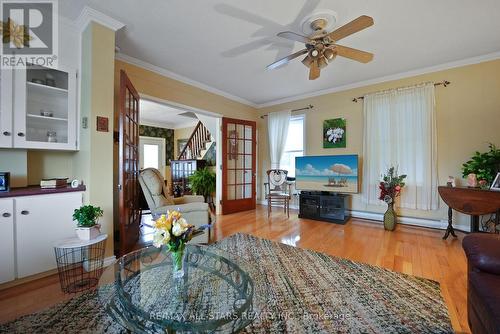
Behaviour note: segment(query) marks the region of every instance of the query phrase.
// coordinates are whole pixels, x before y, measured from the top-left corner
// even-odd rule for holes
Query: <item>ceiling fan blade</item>
[[[328,35],[333,41],[337,41],[348,36],[364,29],[373,25],[374,23],[373,19],[369,16],[363,15],[346,24],[335,30]]]
[[[276,35],[279,36],[279,37],[287,39],[304,43],[309,43],[310,41],[310,39],[308,37],[301,35],[295,33],[290,31],[284,31],[286,32],[281,32]]]
[[[335,52],[336,50],[338,56],[346,57],[347,58],[363,63],[367,63],[371,61],[373,59],[374,55],[371,53],[352,48],[347,47],[339,45],[335,45]]]
[[[316,59],[311,63],[310,67],[309,78],[309,80],[313,80],[317,79],[320,75],[320,70],[317,59]]]
[[[303,49],[290,55],[283,58],[267,66],[266,69],[270,70],[275,69],[281,66],[286,64],[290,61],[302,55],[307,53],[308,51],[307,49]]]

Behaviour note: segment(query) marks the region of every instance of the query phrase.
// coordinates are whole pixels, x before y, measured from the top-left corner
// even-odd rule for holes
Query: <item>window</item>
[[[154,168],[159,170],[162,175],[164,175],[165,168],[165,147],[166,143],[165,138],[150,137],[140,136],[139,141],[139,165],[141,169],[148,168]]]
[[[437,191],[437,173],[436,116],[434,92],[434,87],[432,83],[367,95],[364,99],[364,131],[363,159],[364,163],[363,196],[366,203],[382,206],[383,202],[378,199],[380,176],[391,166],[397,167],[400,174],[406,174],[405,186],[401,194],[400,206],[409,209],[431,210],[438,209],[439,199]]]
[[[293,177],[295,176],[295,157],[304,156],[304,131],[305,119],[304,115],[299,115],[297,116],[293,116],[290,118],[290,122],[285,146],[285,150],[281,159],[280,164],[280,168],[288,171],[288,176]]]

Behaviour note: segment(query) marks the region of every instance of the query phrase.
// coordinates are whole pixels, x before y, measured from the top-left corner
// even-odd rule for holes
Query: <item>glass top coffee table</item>
[[[184,260],[184,276],[180,278],[173,278],[171,254],[162,248],[149,247],[128,254],[119,259],[115,265],[109,267],[103,276],[114,275],[114,283],[111,288],[107,284],[101,287],[99,293],[100,299],[111,316],[129,331],[141,333],[173,333],[177,332],[236,333],[251,323],[256,314],[254,308],[254,285],[247,269],[249,264],[233,255],[210,247],[195,245],[187,245]]]

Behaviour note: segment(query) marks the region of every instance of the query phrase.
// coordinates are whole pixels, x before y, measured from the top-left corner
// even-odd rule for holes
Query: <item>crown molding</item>
[[[330,88],[309,93],[292,96],[255,105],[258,109],[296,101],[319,96],[348,90],[386,82],[431,73],[464,66],[476,64],[493,60],[500,59],[500,51],[488,54],[464,59],[423,68],[391,75],[340,86]]]
[[[183,76],[161,67],[157,66],[136,58],[127,55],[122,53],[118,53],[115,55],[115,59],[143,68],[170,78],[195,87],[209,92],[252,107],[257,108],[257,104],[243,98],[231,94],[208,85],[191,79]]]
[[[95,22],[100,24],[114,31],[116,31],[124,27],[125,24],[109,16],[90,7],[85,6],[76,21],[76,25],[80,31],[83,31],[91,22]]]
[[[234,101],[259,109],[300,100],[353,89],[406,78],[436,72],[459,67],[476,64],[493,60],[500,59],[500,52],[496,52],[485,55],[478,56],[418,69],[358,82],[346,85],[338,86],[309,93],[296,95],[259,104],[231,94],[210,86],[188,78],[160,67],[122,53],[117,53],[115,57],[117,59],[162,75],[184,83],[204,90],[227,98]]]

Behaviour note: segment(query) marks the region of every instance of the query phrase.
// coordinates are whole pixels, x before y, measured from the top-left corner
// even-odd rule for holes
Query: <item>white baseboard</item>
[[[414,226],[424,227],[438,229],[442,230],[446,230],[447,226],[447,221],[412,217],[398,216],[398,223]],[[345,211],[351,215],[351,217],[370,220],[374,221],[376,223],[383,223],[383,213],[377,213],[364,211],[352,210],[347,210]],[[469,228],[464,226],[454,226],[465,231],[469,231]],[[297,205],[290,205],[290,208],[298,210],[299,209]],[[267,201],[260,201],[259,204],[267,206]],[[277,205],[271,205],[274,207],[281,207],[283,206]]]
[[[116,262],[116,256],[112,255],[114,256],[106,257],[103,262],[103,267],[106,267],[112,265]]]

